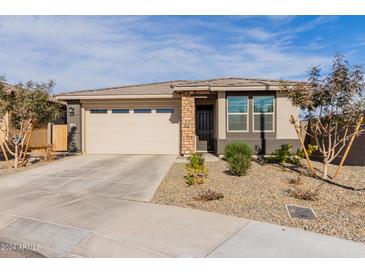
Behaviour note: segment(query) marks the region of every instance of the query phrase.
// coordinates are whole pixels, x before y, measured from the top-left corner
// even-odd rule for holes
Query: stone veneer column
[[[196,152],[196,137],[195,130],[196,132],[195,123],[195,99],[188,94],[190,93],[183,93],[181,99],[181,155],[189,155]]]
[[[71,152],[81,152],[82,142],[82,135],[81,137],[82,132],[81,128],[82,126],[81,121],[82,123],[81,112],[81,105],[80,101],[72,100],[74,101],[68,101],[67,106],[67,113],[68,135],[68,151]],[[73,108],[73,111],[74,115],[70,117],[70,108]]]

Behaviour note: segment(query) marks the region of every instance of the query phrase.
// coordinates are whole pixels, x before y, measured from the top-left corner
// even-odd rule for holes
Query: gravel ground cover
[[[289,183],[290,179],[296,179],[301,172],[305,172],[305,168],[282,166],[253,162],[247,175],[240,177],[230,175],[225,161],[220,160],[213,162],[206,162],[209,175],[205,184],[189,186],[184,182],[185,168],[184,163],[175,163],[170,169],[151,201],[156,203],[194,208],[256,220],[300,228],[333,236],[365,243],[365,167],[353,166],[345,166],[340,174],[336,179],[336,185],[306,175],[302,175],[302,186],[319,191],[316,200],[304,200],[293,197],[290,191],[299,186]],[[309,207],[314,209],[316,216],[316,220],[291,219],[287,213],[285,204]],[[223,198],[217,200],[207,201],[198,198],[208,190],[223,194]],[[337,165],[331,165],[328,174],[334,174]],[[316,169],[320,169],[320,163],[314,163]]]

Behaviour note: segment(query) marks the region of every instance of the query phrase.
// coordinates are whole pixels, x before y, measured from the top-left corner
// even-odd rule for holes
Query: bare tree
[[[24,162],[26,156],[27,144],[30,140],[30,136],[33,129],[40,127],[57,118],[60,110],[60,103],[52,98],[50,94],[53,87],[54,83],[51,81],[45,84],[38,84],[33,82],[29,82],[26,84],[19,84],[10,88],[6,86],[4,82],[0,82],[0,118],[3,122],[2,129],[4,137],[3,146],[7,152],[14,157],[14,168],[17,168],[21,162]]]
[[[349,67],[348,61],[342,56],[338,55],[334,59],[332,67],[329,73],[326,77],[321,77],[321,69],[318,67],[313,67],[310,72],[307,82],[299,83],[293,86],[284,81],[281,83],[281,91],[292,101],[293,105],[300,107],[304,114],[304,119],[308,120],[307,128],[302,129],[314,140],[322,156],[323,166],[322,178],[328,179],[328,166],[343,150],[348,144],[348,142],[354,134],[358,134],[364,131],[363,127],[356,133],[354,129],[359,122],[360,117],[364,115],[365,107],[364,78],[364,74],[362,70],[359,66]],[[292,120],[291,123],[297,123]]]

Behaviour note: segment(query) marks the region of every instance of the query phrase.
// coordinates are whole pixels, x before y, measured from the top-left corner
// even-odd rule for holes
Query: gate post
[[[52,146],[52,137],[53,123],[48,123],[47,126],[47,146]]]

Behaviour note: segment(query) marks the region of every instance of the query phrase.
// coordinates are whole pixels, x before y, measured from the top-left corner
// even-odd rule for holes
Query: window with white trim
[[[227,96],[228,107],[227,108],[228,131],[248,131],[248,97],[246,96]]]
[[[274,131],[274,96],[253,96],[253,121],[254,131]]]

